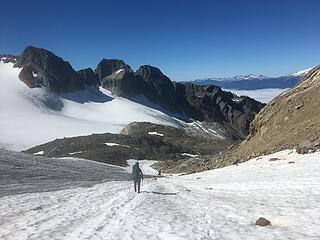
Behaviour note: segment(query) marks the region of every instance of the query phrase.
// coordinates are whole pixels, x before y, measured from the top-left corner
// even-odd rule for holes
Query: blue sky
[[[19,54],[28,44],[48,49],[67,60],[77,69],[88,67],[94,68],[102,58],[115,58],[124,59],[135,71],[140,65],[149,64],[158,67],[173,80],[188,80],[205,77],[220,77],[251,73],[277,76],[300,70],[320,63],[320,0],[271,0],[267,1],[257,0],[222,0],[200,1],[184,0],[104,1],[31,1],[5,1],[1,2],[0,41],[0,53],[8,53]]]

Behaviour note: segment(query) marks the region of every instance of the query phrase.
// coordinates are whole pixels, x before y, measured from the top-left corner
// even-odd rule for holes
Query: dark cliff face
[[[192,107],[190,112],[186,112],[192,117],[201,121],[214,121],[228,126],[240,133],[244,138],[249,132],[249,126],[255,115],[260,111],[264,104],[248,97],[239,97],[229,92],[224,91],[219,87],[212,85],[201,86],[188,83],[175,83],[176,91],[181,98],[185,99]]]
[[[69,92],[78,90],[82,90],[87,86],[101,86],[122,97],[132,98],[138,95],[142,95],[151,102],[158,105],[163,109],[183,119],[195,120],[220,123],[236,132],[244,138],[249,132],[249,124],[264,105],[248,97],[238,97],[231,93],[222,91],[220,87],[212,85],[200,86],[189,83],[177,83],[173,82],[157,68],[149,65],[142,66],[134,73],[128,64],[121,60],[115,59],[103,59],[98,65],[95,72],[90,68],[84,69],[76,72],[69,63],[65,61],[51,52],[44,49],[28,46],[17,60],[15,66],[22,68],[19,78],[31,88],[44,86],[55,92]]]
[[[139,94],[139,83],[136,79],[133,72],[123,69],[121,70],[115,71],[114,73],[101,79],[101,86],[109,90],[113,93],[119,96],[126,97],[130,97]]]
[[[87,86],[94,86],[98,87],[100,84],[99,78],[97,74],[90,68],[85,68],[87,69],[82,69],[78,71],[78,74],[81,75],[84,80],[84,84]]]
[[[135,73],[136,78],[140,83],[139,85],[144,87],[140,88],[141,92],[140,94],[145,96],[148,99],[153,102],[170,111],[177,113],[183,113],[188,107],[187,102],[182,99],[178,96],[173,83],[170,79],[161,72],[158,68],[148,65],[144,65],[139,68]]]
[[[51,52],[47,50],[30,46],[23,51],[23,52],[14,67],[20,67],[22,69],[19,75],[20,79],[31,88],[43,86],[47,87],[53,91],[58,92],[68,92],[78,90],[83,90],[85,85],[83,77],[75,71],[69,63],[61,58],[55,55]]]
[[[264,105],[248,97],[238,97],[229,92],[222,91],[221,88],[213,85],[201,86],[188,83],[174,83],[157,68],[149,65],[143,65],[133,75],[131,71],[124,70],[113,72],[113,74],[102,79],[102,86],[107,89],[118,95],[131,98],[135,95],[142,95],[152,102],[160,106],[164,109],[173,113],[192,119],[201,121],[216,122],[220,123],[237,132],[244,138],[249,132],[249,126],[254,117]]]
[[[132,71],[129,65],[125,64],[124,61],[116,59],[102,59],[97,66],[96,70],[95,68],[95,73],[98,74],[100,81],[107,76],[109,76],[113,74],[115,72],[121,69],[127,70],[128,71]]]

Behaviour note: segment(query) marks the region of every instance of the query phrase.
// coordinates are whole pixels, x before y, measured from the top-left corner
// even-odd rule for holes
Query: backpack
[[[139,166],[135,165],[133,165],[132,170],[132,179],[135,181],[139,181],[141,178],[140,174],[140,170]]]

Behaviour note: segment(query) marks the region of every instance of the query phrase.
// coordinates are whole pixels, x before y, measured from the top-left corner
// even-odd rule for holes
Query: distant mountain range
[[[223,78],[211,78],[197,79],[193,81],[186,81],[199,85],[216,85],[222,88],[226,89],[247,90],[253,90],[271,88],[278,88],[282,89],[291,88],[295,86],[312,68],[310,68],[291,74],[278,77],[270,77],[262,75],[257,75],[251,74],[242,76],[238,76]]]

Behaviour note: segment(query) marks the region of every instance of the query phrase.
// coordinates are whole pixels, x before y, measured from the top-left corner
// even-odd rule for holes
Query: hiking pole
[[[132,180],[129,182],[129,194],[130,192]]]

